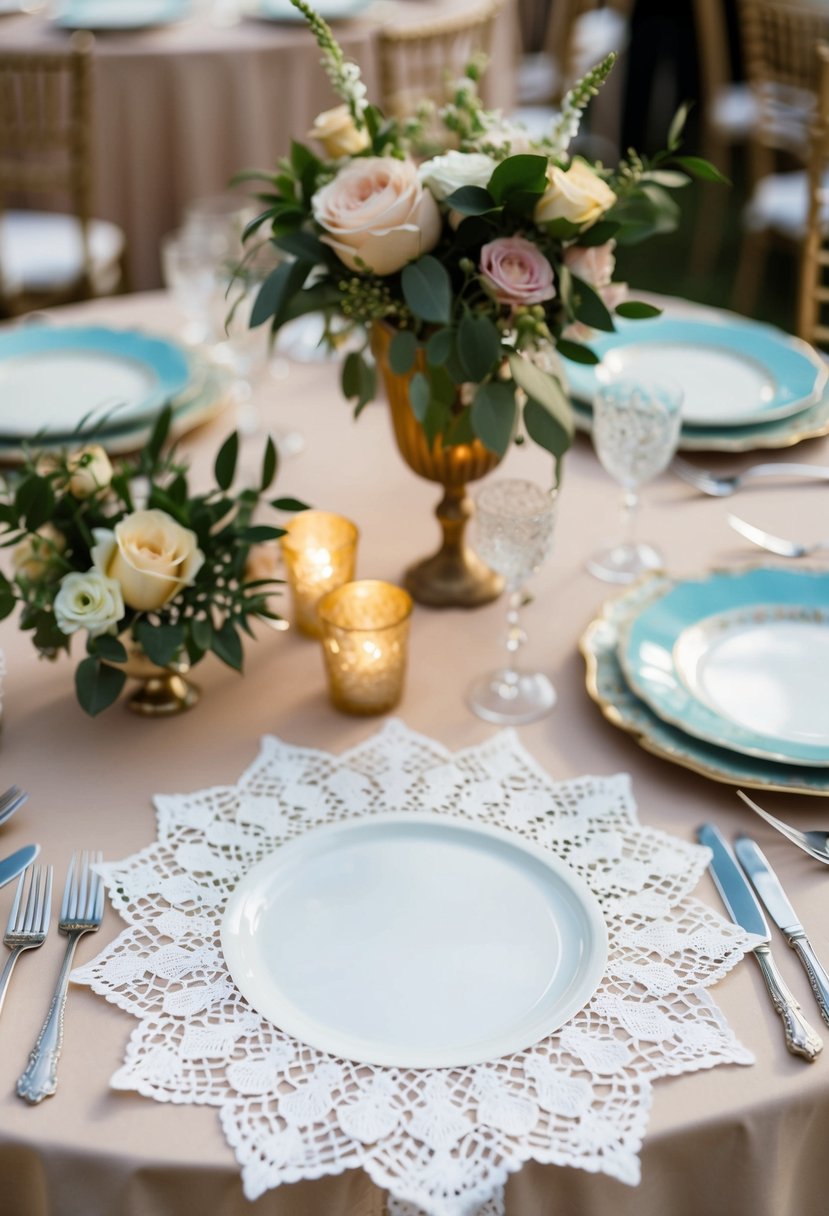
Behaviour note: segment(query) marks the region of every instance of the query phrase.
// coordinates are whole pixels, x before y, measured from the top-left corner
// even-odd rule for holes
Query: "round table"
[[[178,226],[188,202],[225,191],[232,176],[245,168],[268,170],[289,150],[291,138],[304,139],[317,113],[338,103],[321,65],[317,44],[302,23],[279,23],[237,16],[222,0],[216,0],[211,10],[195,7],[192,16],[178,23],[140,31],[98,33],[94,47],[93,158],[96,216],[117,223],[127,235],[129,280],[133,291],[160,285],[159,247],[160,237]],[[335,33],[347,57],[359,63],[371,98],[377,98],[378,76],[377,34],[383,25],[434,20],[449,10],[469,7],[469,0],[379,0],[354,20],[335,23]],[[38,52],[67,47],[69,34],[41,14],[0,16],[0,43],[5,51]],[[489,103],[508,108],[513,100],[514,11],[510,3],[500,14],[488,90]]]

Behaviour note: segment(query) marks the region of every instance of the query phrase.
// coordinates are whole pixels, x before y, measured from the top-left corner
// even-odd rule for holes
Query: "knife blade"
[[[736,840],[735,851],[755,890],[773,920],[796,953],[806,972],[824,1020],[829,1025],[829,977],[816,955],[804,929],[775,872],[756,842],[747,836],[742,835]]]
[[[31,844],[23,847],[0,862],[0,888],[24,871],[40,853],[40,844]]]
[[[717,828],[707,823],[698,829],[698,839],[711,850],[712,856],[709,866],[712,876],[727,909],[733,920],[748,932],[762,939],[753,950],[776,1011],[783,1022],[786,1044],[788,1051],[812,1062],[823,1048],[823,1042],[803,1016],[798,1002],[785,983],[774,961],[770,947],[770,932],[762,910],[745,876],[728,845]]]

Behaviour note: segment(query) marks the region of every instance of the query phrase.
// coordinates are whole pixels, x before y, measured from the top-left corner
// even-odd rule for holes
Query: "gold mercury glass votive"
[[[399,587],[379,580],[360,580],[331,591],[319,602],[318,611],[322,627],[322,643],[332,702],[334,707],[348,713],[368,715],[388,712],[399,702],[403,691],[412,600],[408,593]]]
[[[358,530],[352,522],[336,514],[317,510],[306,510],[295,516],[287,525],[286,533],[281,539],[281,548],[286,565],[292,602],[293,623],[306,636],[318,638],[322,633],[316,607],[320,598],[328,592],[352,580],[354,576]]]

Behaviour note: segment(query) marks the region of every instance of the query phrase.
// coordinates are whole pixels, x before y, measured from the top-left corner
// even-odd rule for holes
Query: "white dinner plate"
[[[68,0],[55,15],[55,23],[64,28],[100,31],[122,31],[139,30],[176,22],[189,15],[190,0]]]
[[[829,377],[826,365],[809,345],[773,327],[722,312],[710,319],[664,315],[650,320],[621,322],[616,332],[598,334],[588,343],[608,371],[657,379],[665,375],[681,384],[684,394],[682,418],[684,428],[738,427],[771,422],[798,414],[818,401]],[[579,401],[592,402],[598,384],[594,366],[568,363],[566,372],[572,393]]]
[[[773,567],[713,571],[701,578],[678,580],[646,606],[622,630],[618,657],[630,687],[657,715],[691,735],[747,755],[800,766],[829,767],[829,571]]]
[[[532,1045],[562,1025],[590,999],[602,978],[607,958],[607,933],[599,904],[580,876],[546,850],[507,831],[441,815],[400,813],[350,820],[313,830],[264,859],[243,878],[227,903],[221,931],[222,949],[233,980],[252,1006],[284,1031],[322,1051],[357,1062],[402,1067],[452,1067],[487,1061]]]
[[[184,348],[167,339],[132,330],[118,330],[100,326],[41,326],[15,328],[0,334],[0,434],[4,440],[23,440],[133,425],[158,411],[165,403],[180,395],[191,381],[191,366]]]

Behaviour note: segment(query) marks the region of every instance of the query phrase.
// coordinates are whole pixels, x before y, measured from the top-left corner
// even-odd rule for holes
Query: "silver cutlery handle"
[[[31,1104],[36,1104],[57,1091],[57,1067],[63,1043],[64,1013],[69,976],[76,947],[82,933],[71,933],[48,1014],[35,1044],[29,1056],[28,1064],[17,1082],[17,1094]]]
[[[805,970],[817,1001],[824,1021],[829,1025],[829,977],[816,955],[805,933],[792,936],[789,940],[789,944],[796,952]]]
[[[803,1017],[797,1000],[788,988],[779,972],[767,945],[760,945],[754,951],[776,1010],[783,1021],[786,1044],[789,1051],[812,1062],[823,1049],[822,1040]]]
[[[13,970],[18,958],[23,951],[24,947],[18,946],[12,949],[7,959],[0,978],[0,1013],[2,1010]]]
[[[756,465],[744,471],[744,477],[786,476],[791,475],[809,477],[818,480],[829,480],[829,467],[792,462],[782,462],[780,463],[766,463]]]

